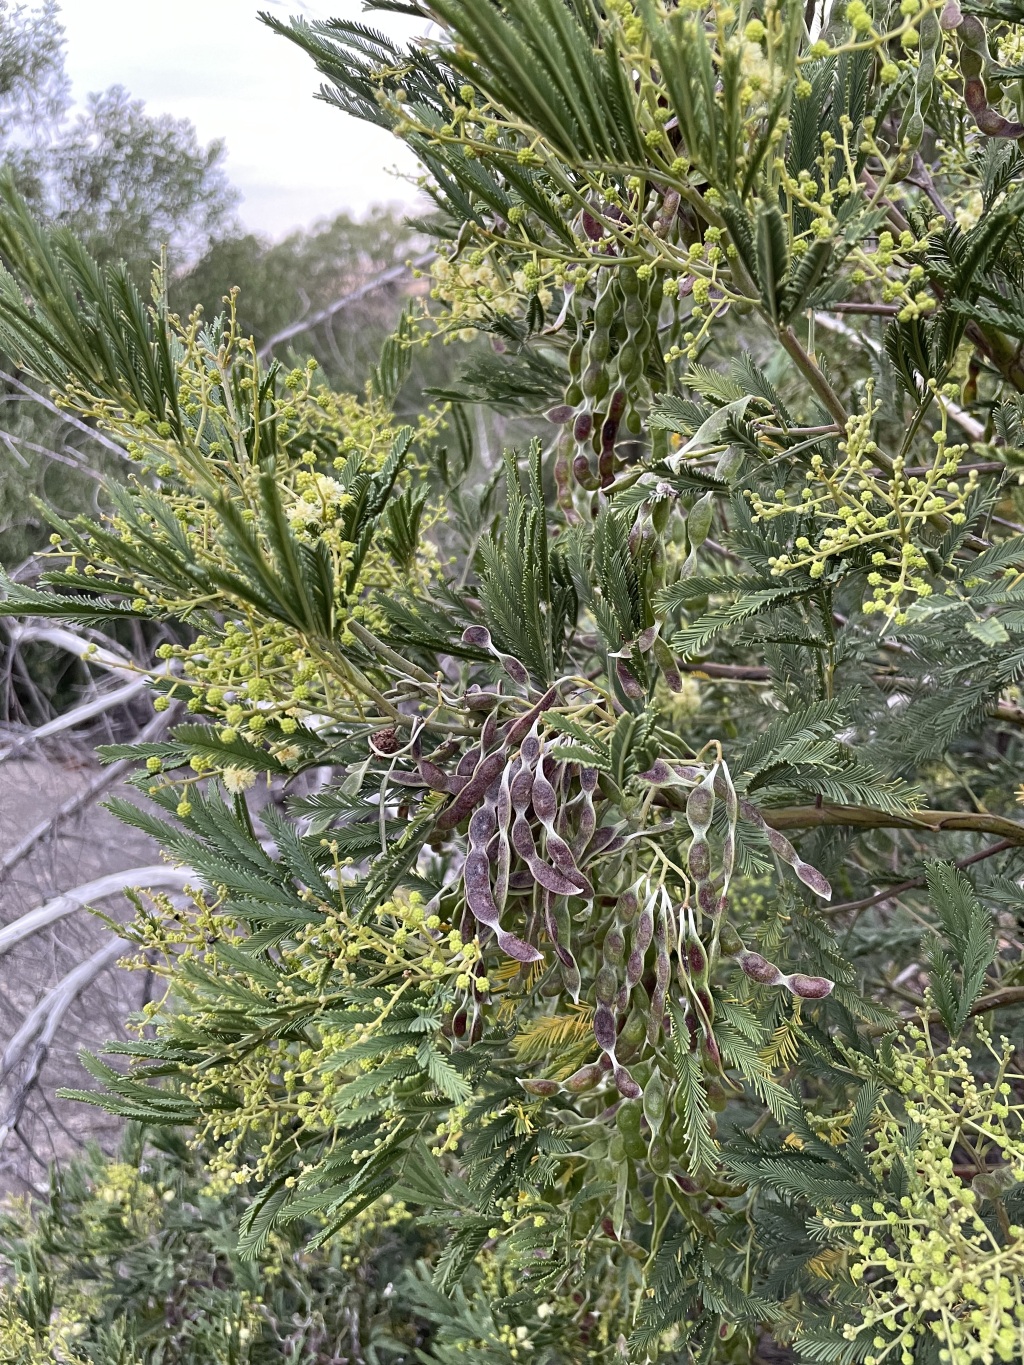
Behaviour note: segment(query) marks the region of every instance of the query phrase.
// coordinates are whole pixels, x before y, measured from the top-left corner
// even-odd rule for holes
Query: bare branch
[[[377,291],[401,280],[413,270],[427,266],[435,257],[435,252],[426,252],[407,263],[390,268],[366,281],[356,289],[336,300],[329,306],[305,318],[301,318],[271,336],[258,351],[260,360],[266,360],[278,346],[289,340],[312,330],[333,318],[337,313]]]
[[[78,886],[39,907],[20,916],[0,930],[0,956],[4,955],[20,942],[93,902],[121,893],[131,887],[182,889],[197,873],[190,867],[172,868],[164,864],[127,868]]]

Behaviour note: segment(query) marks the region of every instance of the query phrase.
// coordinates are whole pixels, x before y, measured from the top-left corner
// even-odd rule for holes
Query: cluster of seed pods
[[[614,481],[616,470],[615,446],[622,425],[631,436],[640,435],[642,407],[650,396],[645,376],[646,362],[662,300],[662,282],[657,275],[642,281],[633,265],[621,264],[602,270],[594,305],[589,310],[581,293],[574,294],[572,303],[578,333],[568,352],[570,379],[564,402],[547,414],[556,424],[570,425],[574,452],[571,462],[564,451],[554,471],[561,505],[571,505],[569,470],[581,487],[590,490],[606,487]]]

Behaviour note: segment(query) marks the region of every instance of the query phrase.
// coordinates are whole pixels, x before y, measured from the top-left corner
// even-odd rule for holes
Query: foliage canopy
[[[312,1219],[316,1248],[390,1195],[441,1234],[433,1287],[474,1314],[497,1302],[512,1324],[503,1348],[550,1360],[750,1361],[774,1339],[808,1362],[1016,1361],[1024,1351],[1024,1082],[1019,1066],[1021,823],[1013,815],[1020,756],[1022,407],[1022,33],[1015,4],[852,3],[820,18],[814,5],[441,0],[399,7],[434,19],[441,37],[403,51],[360,24],[266,21],[310,52],[338,106],[390,128],[420,153],[437,209],[433,291],[445,335],[485,332],[494,341],[408,426],[393,416],[418,324],[406,319],[359,401],[317,388],[314,369],[263,368],[230,309],[214,323],[144,302],[124,270],[100,270],[70,235],[42,232],[10,190],[0,224],[0,343],[139,462],[108,523],[56,524],[53,568],[38,587],[7,585],[5,609],[101,628],[124,617],[175,621],[183,634],[152,667],[159,705],[192,713],[165,741],[135,748],[146,806],[120,810],[196,871],[190,910],[140,897],[133,936],[167,963],[168,998],[149,1012],[125,1073],[93,1058],[99,1101],[128,1119],[195,1128],[217,1174],[250,1186],[240,1246],[258,1258],[278,1231]],[[497,465],[473,450],[465,408],[477,402],[533,420],[536,438]],[[436,1336],[431,1359],[499,1358],[459,1317],[461,1337]]]

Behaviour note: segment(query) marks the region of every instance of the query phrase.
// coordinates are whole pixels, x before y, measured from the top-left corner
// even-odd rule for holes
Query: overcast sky
[[[67,66],[76,99],[119,82],[151,110],[191,119],[204,143],[219,136],[227,145],[226,167],[232,183],[245,195],[239,213],[246,227],[275,237],[345,208],[360,212],[377,203],[412,204],[415,188],[392,173],[414,174],[415,161],[395,138],[314,98],[320,82],[310,58],[256,20],[257,9],[322,18],[367,19],[358,0],[60,0],[67,37]],[[399,15],[369,15],[371,24],[399,37],[418,32],[418,24]]]

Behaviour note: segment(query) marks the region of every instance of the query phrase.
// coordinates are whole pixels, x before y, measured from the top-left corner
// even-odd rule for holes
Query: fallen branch
[[[373,277],[349,293],[341,297],[325,308],[305,318],[301,318],[277,332],[267,340],[258,352],[259,359],[264,360],[270,356],[276,347],[297,336],[310,331],[330,320],[339,312],[377,291],[399,281],[412,271],[428,265],[436,257],[433,251],[423,254],[406,263],[388,269]]]
[[[90,805],[101,794],[120,779],[133,765],[133,760],[125,759],[114,763],[102,770],[80,791],[75,793],[59,806],[55,812],[34,827],[0,859],[0,878],[5,876],[32,851],[35,846],[54,831],[60,823],[74,816]],[[171,712],[156,715],[138,735],[137,742],[152,742],[166,730],[171,720]]]
[[[130,887],[182,889],[197,874],[190,868],[171,868],[164,864],[128,868],[78,886],[31,911],[27,912],[0,929],[0,957],[8,952],[20,942],[92,902],[122,893]]]
[[[133,946],[128,940],[116,937],[71,971],[49,990],[26,1017],[21,1026],[9,1042],[0,1061],[0,1080],[7,1077],[24,1061],[24,1069],[15,1092],[0,1123],[0,1150],[21,1118],[29,1094],[37,1081],[43,1064],[65,1014],[83,990]]]

